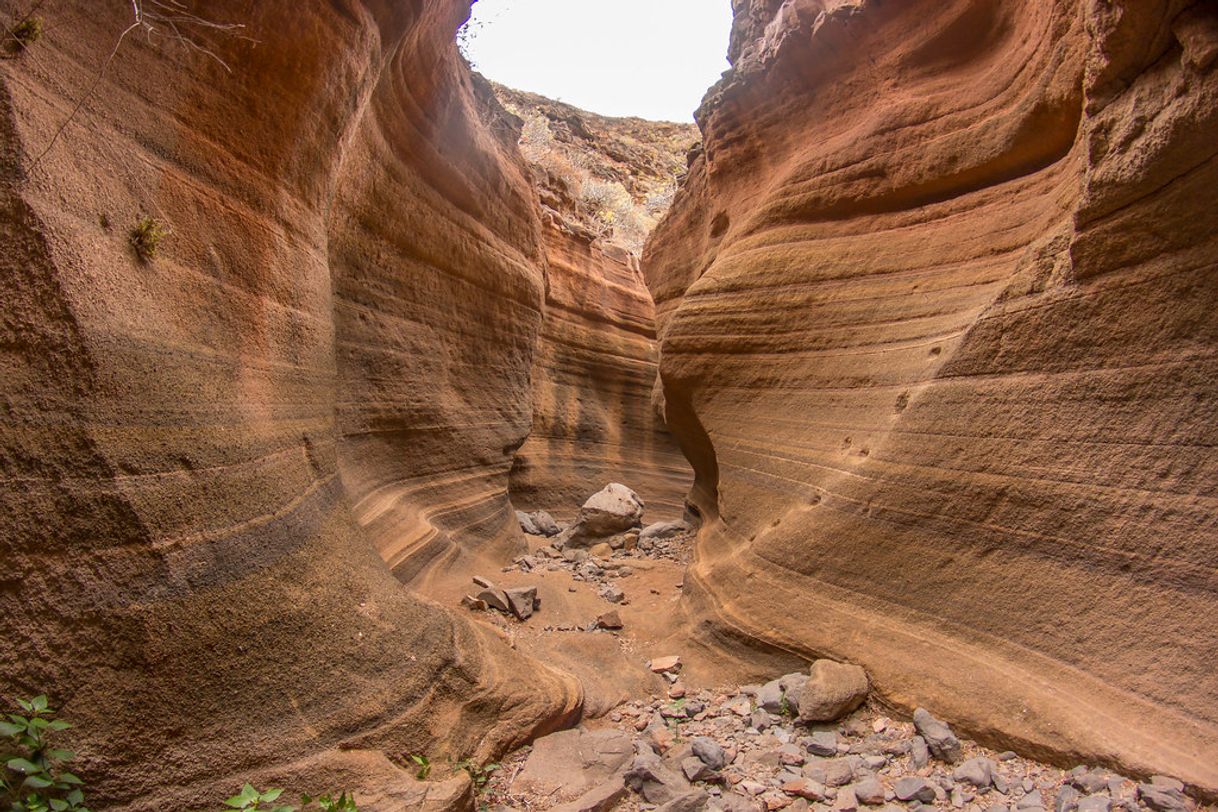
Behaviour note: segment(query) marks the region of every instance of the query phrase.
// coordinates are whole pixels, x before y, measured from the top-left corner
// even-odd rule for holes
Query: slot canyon
[[[214,812],[245,785],[304,793],[351,790],[361,810],[1183,812],[1218,803],[1218,7],[1212,0],[731,0],[730,68],[701,101],[695,126],[606,117],[493,83],[468,66],[456,33],[469,19],[472,0],[0,0],[8,44],[0,61],[0,711],[46,695],[70,728],[65,741],[92,810]],[[820,718],[809,709],[814,686],[865,673],[856,699]],[[627,211],[610,228],[572,185],[624,190]],[[20,758],[0,777],[0,801],[12,787],[41,790]],[[81,808],[37,805],[11,790],[14,811]],[[577,781],[558,762],[584,759]]]

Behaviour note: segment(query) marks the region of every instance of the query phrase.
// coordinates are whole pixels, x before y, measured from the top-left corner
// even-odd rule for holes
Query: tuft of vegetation
[[[416,779],[420,781],[426,781],[430,775],[432,767],[430,760],[426,755],[416,754],[411,754],[409,757],[416,767]]]
[[[11,812],[90,812],[84,804],[83,781],[63,767],[76,757],[71,751],[57,748],[50,741],[51,735],[72,728],[68,722],[55,719],[56,713],[50,706],[47,696],[42,695],[30,700],[16,700],[23,713],[9,713],[0,724],[0,737],[7,740],[0,756],[4,768],[0,773],[0,807]]]
[[[15,51],[24,50],[41,39],[44,32],[44,22],[41,16],[30,16],[23,19],[8,32],[11,39],[10,50]]]
[[[282,796],[284,789],[275,788],[261,792],[247,782],[239,793],[223,802],[227,808],[226,812],[237,809],[241,812],[297,812],[297,807],[283,804],[271,806]],[[301,799],[301,807],[307,807],[315,801],[321,812],[359,812],[352,794],[345,791],[336,797],[329,794],[315,798],[304,794]]]
[[[157,255],[161,242],[172,233],[158,218],[145,215],[138,220],[130,235],[130,242],[138,258],[143,262],[151,262]]]
[[[354,800],[353,794],[343,792],[336,798],[328,794],[316,799],[321,812],[359,812]],[[314,800],[307,795],[302,797],[302,805],[306,806]]]
[[[296,812],[296,808],[288,805],[262,806],[273,804],[283,793],[284,789],[269,789],[264,792],[259,792],[253,785],[246,783],[238,794],[224,801],[224,805],[232,810],[241,810],[245,812]]]
[[[500,769],[500,765],[496,763],[491,763],[481,766],[469,759],[465,759],[456,763],[456,767],[465,771],[470,777],[476,793],[481,793],[490,780],[494,772]]]

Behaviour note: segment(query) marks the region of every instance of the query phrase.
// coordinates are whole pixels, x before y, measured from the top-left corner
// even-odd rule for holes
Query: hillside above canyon
[[[601,116],[552,99],[495,84],[495,95],[507,110],[522,120],[521,150],[534,175],[545,213],[568,229],[623,247],[637,257],[650,233],[668,209],[685,176],[689,154],[701,140],[696,125]]]

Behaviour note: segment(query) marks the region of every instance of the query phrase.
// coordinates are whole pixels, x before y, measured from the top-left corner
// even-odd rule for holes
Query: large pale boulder
[[[589,547],[629,529],[640,527],[644,508],[643,500],[633,491],[620,483],[612,483],[587,499],[581,508],[574,523],[558,537],[558,546],[576,548]]]
[[[841,663],[826,659],[818,659],[810,666],[808,679],[799,689],[798,709],[800,718],[805,721],[834,721],[857,708],[865,701],[869,688],[868,679],[865,670],[856,665]]]

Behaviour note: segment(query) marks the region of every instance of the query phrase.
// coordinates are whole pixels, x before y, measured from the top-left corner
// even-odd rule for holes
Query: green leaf
[[[73,805],[78,805],[82,804],[84,800],[84,796],[82,790],[76,789],[68,793],[66,800]]]
[[[53,720],[48,723],[47,728],[52,731],[61,731],[69,729],[73,727],[71,723],[60,720]]]
[[[66,784],[75,785],[83,785],[83,781],[75,775],[69,772],[62,772],[59,777],[59,781]]]
[[[23,784],[34,789],[46,789],[54,786],[53,782],[47,778],[42,774],[34,774],[27,777]]]
[[[280,797],[284,790],[280,788],[271,789],[262,794],[258,800],[269,803],[274,801]]]
[[[65,762],[74,760],[76,754],[72,751],[61,749],[51,749],[46,752],[49,757],[58,761]]]
[[[42,712],[48,710],[49,706],[49,701],[47,695],[40,695],[32,700],[31,704],[35,712]]]
[[[5,765],[10,769],[25,774],[40,773],[42,768],[26,759],[22,758],[12,758]]]
[[[21,699],[17,699],[17,702],[20,707],[27,712],[33,712],[34,707],[31,703]]]
[[[20,723],[14,722],[0,722],[0,736],[7,737],[11,737],[22,733],[27,729],[24,720]]]
[[[306,794],[301,796],[301,801],[302,805],[307,805],[313,801],[312,797]]]
[[[277,806],[272,809],[271,812],[296,812],[296,808],[292,806]]]
[[[63,812],[70,809],[70,805],[67,801],[58,799],[52,799],[50,802],[51,809],[57,812]]]

